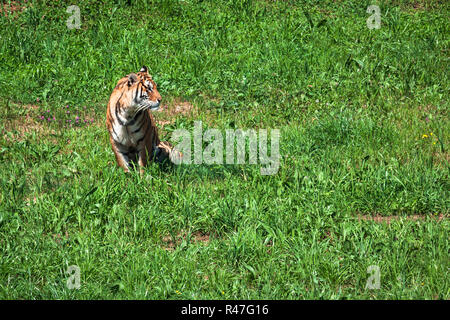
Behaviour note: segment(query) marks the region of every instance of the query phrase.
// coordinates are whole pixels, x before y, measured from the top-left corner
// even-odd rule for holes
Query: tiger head
[[[138,73],[133,73],[128,75],[127,84],[125,85],[127,93],[126,91],[123,98],[130,102],[128,105],[130,113],[136,114],[141,111],[149,109],[153,111],[159,109],[160,102],[162,98],[157,89],[157,86],[148,72],[148,68],[145,66],[143,66]]]

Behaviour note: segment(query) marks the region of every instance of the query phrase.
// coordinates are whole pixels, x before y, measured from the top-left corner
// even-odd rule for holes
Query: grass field
[[[223,1],[27,1],[2,1],[0,23],[0,299],[449,299],[449,111],[449,3],[445,1],[265,1],[251,0]],[[106,103],[117,80],[128,73],[138,71],[143,64],[148,65],[164,100],[162,111],[154,112],[162,137],[169,140],[174,129],[193,129],[195,121],[202,121],[203,128],[280,129],[281,165],[276,175],[261,175],[259,165],[185,165],[169,167],[150,166],[142,178],[135,172],[127,175],[116,167],[105,124]],[[369,30],[367,6],[377,4],[381,11],[381,28]],[[66,22],[72,14],[65,11],[72,4],[80,7],[81,28],[69,29]],[[74,264],[80,268],[80,289],[69,289],[67,269]],[[367,267],[378,266],[380,289],[365,288],[372,276]]]

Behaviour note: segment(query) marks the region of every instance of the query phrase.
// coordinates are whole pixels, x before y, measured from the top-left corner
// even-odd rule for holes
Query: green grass
[[[0,18],[0,299],[449,299],[449,135],[449,5],[444,1],[379,1],[382,28],[371,30],[366,27],[368,1],[222,1],[113,1],[28,1],[24,10]],[[193,106],[193,113],[156,112],[154,117],[170,121],[160,133],[166,139],[175,128],[193,129],[194,121],[202,120],[204,128],[280,129],[281,168],[275,176],[262,176],[257,165],[189,165],[169,167],[150,166],[142,179],[137,172],[126,175],[116,167],[104,123],[107,100],[119,77],[138,69],[148,64],[165,102],[173,112],[177,103],[185,101]],[[81,29],[68,30],[66,7],[76,3],[81,9]],[[68,290],[66,269],[73,264],[81,269],[81,289]],[[365,289],[370,265],[380,266],[380,290]],[[389,224],[358,219],[362,216],[400,217]],[[198,241],[199,234],[209,236],[209,241]],[[407,217],[424,216],[416,221]]]

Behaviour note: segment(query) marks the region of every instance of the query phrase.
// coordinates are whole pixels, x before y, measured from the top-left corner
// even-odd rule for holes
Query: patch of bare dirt
[[[159,126],[160,124],[161,129],[164,129],[164,126],[169,124],[173,123],[173,121],[167,120],[162,120],[158,121],[158,120],[156,121]]]
[[[435,165],[441,165],[445,167],[450,163],[450,153],[446,151],[444,152],[433,152],[433,161]]]
[[[424,4],[419,2],[416,2],[412,4],[411,7],[416,10],[423,10],[425,9]]]
[[[55,130],[51,129],[46,125],[42,122],[37,121],[35,115],[35,111],[39,109],[39,107],[35,105],[24,105],[23,108],[27,111],[25,116],[17,118],[12,119],[5,122],[5,127],[2,133],[3,137],[6,141],[12,142],[23,141],[27,135],[33,132],[45,135],[49,135],[56,134]]]
[[[440,214],[435,216],[433,215],[412,215],[404,217],[400,216],[388,216],[374,215],[376,216],[368,215],[358,215],[358,221],[372,221],[378,223],[383,223],[390,224],[392,221],[404,219],[410,221],[424,221],[428,218],[432,220],[434,220],[438,222],[448,218],[448,216],[443,214]]]
[[[163,248],[169,251],[173,251],[176,247],[178,245],[184,240],[186,240],[188,236],[187,232],[183,231],[181,231],[176,235],[175,239],[171,236],[169,235],[162,238],[164,244]],[[210,236],[208,233],[204,233],[200,231],[191,234],[190,237],[190,241],[193,243],[201,243],[206,245],[208,244],[210,240]]]
[[[19,13],[23,11],[26,8],[22,4],[17,1],[10,1],[12,2],[4,3],[0,3],[0,15],[5,15],[3,16],[7,17],[10,15],[14,15],[15,13]],[[26,3],[29,1],[25,0],[24,2]]]
[[[55,234],[52,235],[53,239],[57,244],[61,244],[61,239],[62,241],[65,237],[66,240],[69,239],[69,235],[67,231],[66,230],[64,235],[63,235],[59,233]]]
[[[163,113],[170,116],[175,116],[179,114],[186,115],[191,115],[194,110],[195,110],[194,106],[190,103],[186,101],[181,102],[181,101],[176,100],[164,105],[162,105],[164,106],[157,111]]]
[[[157,111],[155,113],[155,120],[162,130],[164,129],[164,126],[169,125],[175,122],[175,119],[179,116],[192,117],[196,114],[197,110],[194,105],[189,102],[185,101],[180,101],[179,99],[175,99],[167,102]]]
[[[399,6],[408,12],[413,13],[420,11],[424,11],[429,10],[441,8],[445,5],[445,1],[441,0],[416,0],[418,1],[403,3],[399,2]]]
[[[179,113],[186,114],[192,111],[193,109],[193,105],[187,102],[185,102],[175,105],[174,110],[175,113]]]

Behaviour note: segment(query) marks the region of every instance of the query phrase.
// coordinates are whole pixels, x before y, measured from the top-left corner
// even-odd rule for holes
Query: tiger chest
[[[139,147],[144,144],[145,136],[146,123],[145,114],[141,114],[141,115],[132,120],[129,124],[124,125],[117,123],[114,125],[113,136],[116,141],[125,146],[132,147]]]

